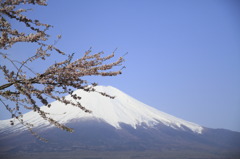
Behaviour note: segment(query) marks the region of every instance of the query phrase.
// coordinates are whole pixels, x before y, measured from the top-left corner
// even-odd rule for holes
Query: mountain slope
[[[138,101],[117,89],[109,86],[107,87],[102,86],[98,86],[96,89],[101,92],[105,92],[116,97],[115,99],[111,99],[103,96],[98,93],[89,93],[79,90],[78,90],[73,93],[83,97],[80,101],[82,105],[86,106],[88,109],[92,110],[92,114],[85,113],[78,108],[70,106],[67,106],[57,101],[51,103],[52,107],[51,108],[45,107],[40,108],[49,113],[51,117],[58,121],[62,123],[67,123],[73,119],[86,118],[96,118],[104,121],[116,128],[121,128],[119,124],[122,123],[130,125],[135,128],[139,125],[144,124],[147,126],[152,127],[157,124],[162,123],[175,129],[189,129],[194,132],[201,133],[203,129],[203,127],[193,123],[183,120],[162,112],[156,109]],[[46,127],[48,125],[46,121],[41,120],[35,112],[30,112],[24,115],[24,120],[30,122],[36,126]],[[1,130],[10,128],[8,119],[4,121],[0,121],[0,128]],[[17,129],[25,129],[21,124],[17,124]],[[66,99],[71,99],[71,97],[67,95]]]
[[[84,159],[92,159],[96,158],[100,159],[113,158],[119,159],[124,158],[135,158],[152,159],[160,158],[171,159],[177,158],[214,159],[239,159],[240,154],[239,150],[240,146],[240,133],[226,130],[218,130],[205,128],[201,134],[190,131],[183,131],[180,129],[174,129],[163,124],[159,124],[152,128],[148,128],[141,126],[134,128],[132,126],[120,123],[121,129],[117,129],[111,125],[103,121],[95,119],[79,119],[66,124],[70,127],[74,128],[74,133],[68,133],[53,127],[46,129],[35,129],[40,135],[48,139],[48,143],[41,142],[26,131],[5,135],[0,134],[0,158],[9,159],[17,158],[20,159],[34,158],[57,159],[73,158]],[[105,152],[110,153],[106,157]]]
[[[153,159],[160,158],[172,159],[176,158],[215,159],[240,159],[240,133],[227,130],[206,128],[196,124],[177,118],[146,105],[136,100],[115,88],[111,87],[98,86],[98,91],[104,92],[117,97],[113,100],[102,96],[97,93],[87,93],[78,90],[74,92],[82,97],[81,103],[94,112],[91,114],[87,114],[75,107],[67,106],[57,102],[52,102],[52,108],[42,107],[43,110],[49,112],[53,118],[66,125],[75,129],[74,133],[69,133],[58,129],[50,125],[37,116],[37,113],[31,112],[25,114],[25,120],[34,124],[35,126],[34,130],[50,141],[47,143],[41,142],[29,133],[20,123],[13,126],[9,126],[9,120],[0,121],[0,157],[5,159],[22,158],[26,159],[31,158],[60,159],[64,158],[79,159],[106,159],[114,158],[118,159],[127,158]]]

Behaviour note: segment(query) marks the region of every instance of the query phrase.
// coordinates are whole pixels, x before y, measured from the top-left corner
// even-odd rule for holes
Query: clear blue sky
[[[215,128],[225,128],[233,130],[240,131],[240,12],[240,1],[234,0],[164,0],[100,0],[81,0],[69,1],[60,0],[56,1],[49,1],[47,7],[39,7],[35,8],[31,15],[46,23],[51,24],[55,27],[48,32],[55,37],[61,33],[62,39],[58,42],[57,46],[63,50],[70,53],[75,52],[76,56],[80,56],[91,47],[94,52],[104,51],[107,54],[118,48],[115,55],[120,56],[128,52],[125,64],[127,68],[123,70],[123,75],[116,77],[92,78],[102,85],[111,85],[121,90],[139,100],[162,111],[192,122],[208,127]],[[31,54],[31,47],[18,47],[13,48],[12,52],[20,50],[26,55]],[[34,68],[39,70],[39,65],[35,65]]]

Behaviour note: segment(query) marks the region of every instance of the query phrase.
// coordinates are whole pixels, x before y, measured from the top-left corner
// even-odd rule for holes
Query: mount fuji
[[[0,158],[33,158],[64,158],[87,158],[91,159],[98,158],[134,158],[188,158],[240,158],[240,133],[222,129],[215,129],[207,128],[191,122],[186,121],[160,111],[141,102],[133,98],[113,87],[109,86],[96,86],[97,91],[103,92],[116,97],[111,99],[94,92],[89,93],[81,90],[77,90],[73,93],[82,97],[80,101],[82,105],[92,111],[92,113],[86,113],[76,107],[60,103],[57,101],[52,102],[50,108],[44,106],[40,108],[49,114],[50,117],[65,125],[74,129],[73,133],[64,132],[54,127],[44,120],[36,113],[32,111],[24,114],[24,120],[34,125],[34,131],[50,141],[47,143],[41,142],[30,134],[25,126],[16,122],[14,126],[10,126],[10,120],[0,120]],[[71,99],[71,96],[66,96],[66,99]]]

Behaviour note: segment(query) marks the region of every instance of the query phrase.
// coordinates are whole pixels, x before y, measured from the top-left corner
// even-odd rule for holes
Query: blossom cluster
[[[38,20],[34,20],[22,14],[30,10],[26,9],[17,9],[19,5],[28,4],[46,5],[46,0],[6,0],[1,2],[0,14],[0,29],[1,33],[0,42],[0,49],[7,50],[17,43],[35,43],[38,47],[32,56],[23,61],[14,60],[9,57],[7,53],[0,52],[0,56],[11,64],[11,65],[0,64],[0,72],[5,78],[6,83],[0,86],[0,102],[11,114],[13,119],[10,124],[14,126],[14,121],[17,120],[28,128],[32,133],[36,135],[32,130],[33,125],[24,121],[23,118],[22,109],[32,110],[38,113],[41,117],[57,127],[64,130],[72,132],[72,129],[67,127],[51,118],[49,114],[43,111],[39,105],[43,105],[51,107],[49,101],[56,100],[70,106],[75,106],[87,113],[91,113],[91,110],[89,110],[80,103],[81,97],[73,93],[73,89],[81,89],[87,92],[97,92],[95,89],[96,83],[90,83],[82,78],[86,76],[115,76],[121,74],[122,66],[119,70],[113,69],[116,66],[121,66],[124,60],[122,57],[118,58],[115,62],[107,62],[114,58],[114,53],[103,57],[104,52],[92,54],[90,50],[86,51],[84,55],[76,60],[74,60],[74,54],[68,54],[51,44],[47,43],[50,36],[46,33],[51,26],[51,25],[42,23]],[[37,60],[45,60],[50,56],[52,52],[57,52],[61,56],[67,57],[64,61],[58,62],[51,65],[43,72],[37,72],[29,67],[28,64]],[[14,29],[9,20],[14,20],[25,25],[31,32],[30,34]],[[66,94],[70,94],[73,100],[69,100],[64,97]],[[113,97],[103,92],[98,92],[102,95],[111,98]],[[33,73],[30,77],[29,72]],[[57,38],[60,39],[61,35]]]

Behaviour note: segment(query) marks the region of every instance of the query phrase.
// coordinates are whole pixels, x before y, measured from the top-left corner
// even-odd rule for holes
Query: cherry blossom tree
[[[91,113],[91,111],[82,105],[79,101],[81,97],[73,93],[73,89],[81,89],[87,92],[97,92],[95,88],[98,83],[90,83],[82,78],[86,76],[115,76],[121,74],[123,60],[122,56],[114,62],[109,62],[114,56],[114,51],[112,54],[105,56],[103,52],[92,54],[91,49],[87,51],[80,57],[76,60],[73,60],[74,54],[69,54],[57,48],[55,44],[49,44],[49,39],[50,35],[46,33],[52,26],[30,18],[23,14],[32,10],[28,9],[19,9],[19,6],[24,7],[30,5],[28,4],[46,6],[46,0],[1,0],[0,17],[0,29],[1,33],[0,42],[0,54],[1,60],[4,60],[4,64],[0,64],[0,76],[4,77],[5,84],[0,85],[0,105],[8,110],[12,116],[11,125],[14,125],[14,121],[18,121],[25,126],[34,134],[32,130],[33,125],[24,121],[23,116],[22,109],[32,110],[38,113],[40,117],[46,120],[50,123],[61,129],[71,132],[73,130],[49,117],[49,114],[43,111],[39,105],[43,105],[51,107],[50,100],[56,100],[70,106],[75,106],[87,113]],[[7,52],[15,43],[32,43],[37,45],[37,49],[33,51],[32,56],[22,61],[11,58]],[[37,72],[28,65],[37,61],[49,60],[48,59],[54,52],[66,58],[62,61],[53,63],[43,72]],[[30,33],[22,32],[15,28],[13,24],[9,23],[15,20],[15,23],[22,24],[30,31]],[[67,94],[70,94],[73,99],[79,99],[77,100],[69,100],[63,97]],[[104,96],[111,98],[113,97],[103,92],[98,92]],[[21,56],[21,52],[16,52],[14,57]],[[116,66],[121,66],[119,69],[112,69]],[[57,40],[62,37],[58,36]]]

